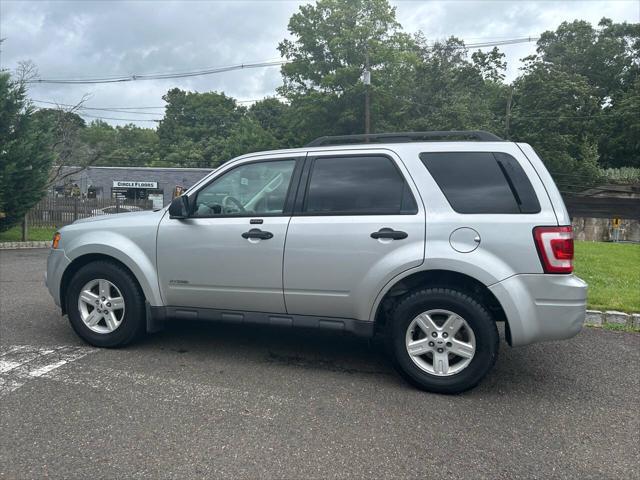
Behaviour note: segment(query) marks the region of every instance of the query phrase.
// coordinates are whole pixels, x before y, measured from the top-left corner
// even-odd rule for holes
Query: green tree
[[[195,160],[203,167],[214,165],[218,160],[214,147],[219,144],[220,140],[227,137],[233,128],[246,113],[246,108],[237,106],[236,100],[221,93],[213,92],[200,93],[194,92],[188,92],[175,88],[167,92],[163,98],[167,103],[164,118],[160,121],[157,131],[159,148],[164,152],[168,152],[164,160],[160,159],[160,164],[165,160],[168,164],[181,166],[192,165]],[[179,158],[182,153],[188,155],[183,163]]]
[[[212,166],[216,167],[229,160],[237,156],[259,151],[270,150],[278,148],[278,141],[271,133],[266,130],[255,120],[248,117],[243,117],[237,124],[233,126],[227,137],[220,139],[215,149],[215,154],[216,160]]]
[[[599,126],[599,147],[601,154],[600,164],[604,167],[633,167],[640,168],[640,78],[637,78],[632,88],[616,96],[614,102],[608,107],[604,109],[596,119]]]
[[[278,47],[281,54],[291,62],[282,66],[284,84],[280,91],[286,95],[306,93],[311,90],[334,93],[345,93],[350,91],[358,84],[368,58],[370,68],[375,69],[385,67],[393,51],[394,37],[400,27],[395,17],[395,8],[390,7],[386,0],[320,0],[314,5],[304,5],[291,17],[288,27],[290,33],[294,36],[294,40],[283,40]]]
[[[86,167],[82,154],[86,150],[81,138],[81,133],[86,127],[85,121],[75,113],[75,108],[68,109],[56,108],[48,108],[35,111],[33,115],[33,121],[39,131],[44,132],[50,140],[49,146],[54,157],[52,170],[49,176],[48,187],[61,181],[71,173],[63,167],[72,165],[78,167],[74,172]]]
[[[503,67],[499,53],[495,51],[492,62],[483,58],[485,65],[492,65],[493,72],[488,72],[489,66],[480,67],[478,63],[469,61],[464,42],[452,36],[447,41],[429,45],[423,35],[417,35],[416,40],[420,55],[411,77],[412,90],[407,96],[403,117],[407,119],[404,129],[417,130],[452,130],[483,129],[500,133],[504,120],[504,108],[500,108],[506,96],[504,84],[492,79],[485,79],[483,75],[498,76]]]
[[[596,29],[586,21],[576,20],[572,22],[564,22],[554,31],[544,32],[537,43],[537,55],[532,58],[543,63],[553,64],[557,69],[570,73],[581,75],[594,87],[601,101],[615,96],[620,92],[630,89],[638,75],[640,67],[640,24],[614,23],[609,19],[603,18]]]
[[[0,232],[20,222],[28,210],[42,198],[54,157],[50,144],[51,139],[47,132],[40,131],[34,118],[34,110],[27,100],[24,76],[14,80],[8,72],[0,72]]]
[[[80,130],[86,127],[86,122],[74,111],[70,111],[57,108],[42,108],[34,112],[34,118],[49,130],[54,131],[58,130],[59,135],[64,134],[60,130],[68,126],[71,130],[76,131]]]
[[[283,57],[291,62],[282,66],[283,86],[277,90],[291,102],[293,123],[297,126],[301,142],[305,142],[318,135],[360,133],[364,130],[364,93],[366,88],[361,79],[367,63],[372,74],[372,96],[376,96],[376,91],[391,91],[390,80],[395,69],[402,64],[407,37],[400,32],[400,26],[396,19],[395,11],[386,0],[320,0],[314,5],[304,5],[291,17],[288,27],[292,39],[283,40],[278,47]],[[372,112],[373,129],[377,129],[375,120],[385,116],[380,110],[383,103],[377,101]]]
[[[541,156],[562,190],[578,190],[586,188],[598,179],[599,174],[595,115],[600,109],[597,93],[584,77],[578,74],[565,72],[547,64],[537,63],[530,67],[526,73],[514,82],[511,139],[531,144]]]
[[[183,139],[166,147],[162,147],[163,153],[162,157],[152,162],[150,166],[165,167],[171,167],[192,168],[213,166],[212,158],[205,158],[205,153],[202,145],[189,139]]]
[[[115,127],[115,147],[111,154],[104,157],[101,163],[108,162],[112,165],[131,166],[146,166],[152,164],[157,161],[159,157],[158,150],[158,136],[155,130],[147,128],[142,128],[132,124]]]
[[[474,66],[480,73],[484,79],[496,82],[501,82],[504,80],[506,67],[505,54],[499,51],[497,47],[495,47],[489,52],[485,52],[478,50],[472,54],[472,58]]]
[[[296,147],[301,145],[296,126],[292,117],[293,110],[290,105],[281,101],[276,98],[271,97],[255,102],[249,109],[249,114],[262,128],[276,139],[280,148],[289,148]]]
[[[573,112],[559,108],[557,113],[568,116],[573,115],[575,124],[590,128],[590,133],[598,143],[599,164],[606,167],[637,166],[640,162],[640,143],[638,139],[638,119],[640,115],[640,97],[638,93],[638,80],[640,76],[640,24],[616,23],[604,17],[595,28],[586,21],[563,22],[555,31],[544,32],[538,41],[537,54],[525,59],[531,69],[543,64],[555,71],[581,78],[581,84],[588,84],[600,107],[591,113],[591,119],[585,118],[583,113]],[[548,129],[552,133],[554,127],[552,122]]]
[[[116,138],[117,133],[115,128],[103,120],[94,120],[81,133],[81,140],[83,143],[83,151],[77,155],[86,158],[87,163],[95,165],[110,165],[114,160],[113,153],[116,148],[117,142]]]

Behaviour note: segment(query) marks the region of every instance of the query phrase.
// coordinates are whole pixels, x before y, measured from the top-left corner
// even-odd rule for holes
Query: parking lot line
[[[96,349],[86,347],[66,346],[47,347],[27,345],[11,345],[7,346],[0,346],[0,397],[21,388],[28,380],[39,378],[69,363],[77,360],[96,350]]]

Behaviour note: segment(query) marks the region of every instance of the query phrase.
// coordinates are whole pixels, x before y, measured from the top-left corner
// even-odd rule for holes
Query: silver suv
[[[432,392],[455,393],[474,387],[495,364],[499,345],[498,322],[504,323],[507,343],[514,346],[573,337],[579,332],[584,320],[587,284],[572,274],[573,240],[570,219],[559,192],[539,157],[529,145],[507,142],[487,132],[426,132],[319,138],[304,148],[248,154],[225,163],[163,209],[84,219],[61,229],[54,239],[47,266],[47,287],[79,336],[96,347],[114,347],[127,344],[141,334],[158,330],[167,319],[196,319],[332,330],[384,338],[398,371],[413,385]]]

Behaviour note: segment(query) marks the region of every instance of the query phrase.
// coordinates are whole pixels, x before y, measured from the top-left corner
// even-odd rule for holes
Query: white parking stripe
[[[39,377],[54,370],[67,363],[67,360],[61,360],[53,364],[49,364],[39,368],[37,368],[28,372],[28,375],[32,377]]]
[[[0,360],[0,374],[6,372],[7,372],[21,365],[21,363],[2,360]]]
[[[0,358],[4,357],[4,356],[14,352],[22,349],[27,347],[23,345],[19,346],[0,346]]]
[[[13,392],[24,385],[27,381],[45,376],[51,372],[96,350],[92,348],[68,346],[42,347],[27,345],[0,346],[0,396]]]
[[[61,368],[99,349],[65,346],[55,347],[27,346],[0,346],[0,397],[17,390],[28,382],[45,381],[53,381],[71,387],[91,388],[108,392],[130,391],[146,401],[151,397],[156,401],[197,406],[207,410],[217,411],[219,415],[249,416],[262,421],[272,421],[277,417],[279,412],[288,410],[288,405],[294,403],[293,399],[277,395],[267,395],[224,386],[165,377],[109,368],[104,366],[97,367],[85,362],[76,365],[72,368]]]

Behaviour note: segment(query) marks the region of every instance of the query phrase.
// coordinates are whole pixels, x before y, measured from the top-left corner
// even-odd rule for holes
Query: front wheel
[[[125,269],[119,265],[106,261],[97,261],[88,264],[79,269],[72,278],[67,291],[66,303],[70,322],[76,333],[89,344],[99,347],[118,347],[128,344],[143,333],[146,320],[144,298],[135,278]]]
[[[398,304],[394,312],[389,334],[390,350],[396,367],[403,377],[419,388],[430,392],[451,394],[463,392],[476,386],[492,368],[497,358],[499,342],[499,337],[495,323],[485,308],[473,298],[460,291],[442,288],[430,288],[411,293]]]

